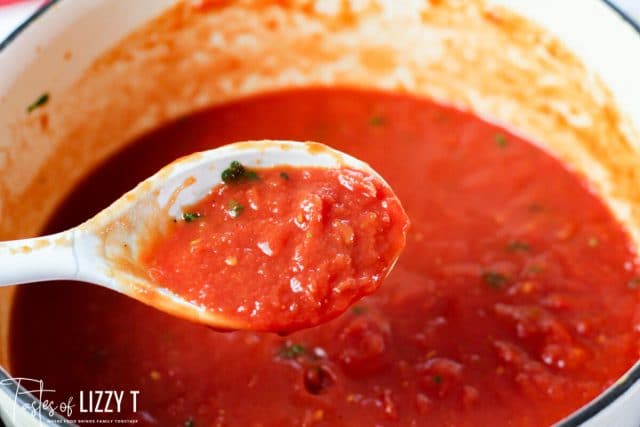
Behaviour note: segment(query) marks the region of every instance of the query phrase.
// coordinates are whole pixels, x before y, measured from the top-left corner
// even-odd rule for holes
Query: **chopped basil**
[[[244,167],[240,162],[236,161],[232,161],[227,169],[222,172],[221,177],[222,181],[227,184],[237,182],[248,180],[258,180],[259,178],[258,174],[254,171],[249,170]]]
[[[443,380],[442,376],[438,374],[435,375],[434,374],[432,378],[434,383],[438,385],[442,384]]]
[[[184,221],[188,223],[191,222],[192,222],[198,219],[202,216],[200,213],[196,212],[184,212],[182,216]]]
[[[290,179],[289,175],[285,172],[280,172],[280,178],[281,178],[286,181],[288,181]]]
[[[640,287],[640,277],[634,277],[629,281],[627,285],[629,289],[635,290],[636,289],[639,287]]]
[[[507,245],[507,250],[511,252],[528,252],[532,249],[531,248],[529,244],[525,242],[517,240],[514,240]]]
[[[294,343],[290,343],[288,342],[279,349],[278,354],[281,357],[287,359],[294,359],[307,353],[306,349],[303,345]]]
[[[246,170],[238,161],[232,161],[229,167],[222,172],[221,177],[223,182],[227,183],[239,180],[245,174]]]
[[[245,174],[245,179],[248,180],[259,180],[259,176],[258,175],[255,171],[247,170]]]
[[[509,144],[505,135],[500,133],[498,133],[494,135],[494,140],[498,147],[502,149],[506,147]]]
[[[383,125],[384,125],[385,122],[384,117],[383,117],[379,115],[375,115],[371,117],[369,121],[369,125],[373,127],[379,127]]]
[[[191,418],[190,418],[184,422],[184,427],[196,427],[195,421]]]
[[[244,205],[243,205],[238,202],[232,199],[229,203],[229,215],[233,218],[238,218],[243,212],[245,208]]]
[[[482,276],[483,281],[492,288],[496,289],[500,289],[504,285],[508,283],[509,281],[508,277],[501,273],[493,271],[486,271]]]
[[[590,237],[588,240],[588,246],[591,247],[597,247],[599,244],[600,243],[598,238],[594,237]]]
[[[43,93],[39,98],[27,107],[27,112],[30,113],[34,110],[46,104],[49,100],[49,94],[47,93]]]

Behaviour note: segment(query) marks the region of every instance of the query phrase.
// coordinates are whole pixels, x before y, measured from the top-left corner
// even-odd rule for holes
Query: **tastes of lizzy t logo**
[[[80,391],[74,396],[68,396],[61,400],[56,400],[51,397],[55,390],[46,388],[43,380],[19,377],[0,380],[0,386],[13,390],[13,404],[7,417],[15,424],[24,415],[43,421],[46,416],[52,422],[65,422],[53,418],[57,412],[69,421],[78,424],[112,424],[134,424],[138,422],[133,415],[137,412],[139,390],[86,390]],[[36,399],[31,402],[22,400],[22,396],[32,394]],[[23,414],[18,413],[23,410]]]

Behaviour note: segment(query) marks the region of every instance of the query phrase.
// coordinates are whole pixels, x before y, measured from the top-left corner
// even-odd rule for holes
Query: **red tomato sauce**
[[[320,141],[366,161],[386,178],[403,204],[412,224],[402,256],[380,289],[331,322],[286,336],[253,332],[222,333],[172,317],[116,293],[88,285],[61,283],[20,287],[13,311],[11,341],[11,374],[42,379],[60,400],[90,389],[140,390],[136,414],[81,414],[86,418],[135,418],[144,426],[368,426],[372,425],[435,426],[539,426],[556,422],[598,395],[629,369],[638,357],[640,322],[636,254],[627,233],[583,180],[538,147],[473,115],[405,95],[343,89],[299,89],[260,96],[213,108],[172,123],[145,136],[96,170],[73,192],[51,220],[48,233],[72,226],[96,213],[129,188],[178,156],[235,141],[267,138]]]
[[[140,256],[152,280],[197,305],[249,329],[282,332],[317,325],[340,314],[361,297],[372,293],[379,287],[404,246],[408,221],[398,200],[386,185],[371,174],[347,168],[334,169],[278,167],[266,169],[248,169],[236,161],[222,173],[229,175],[227,181],[213,188],[208,196],[186,210],[181,221],[169,221],[168,229],[154,238]]]

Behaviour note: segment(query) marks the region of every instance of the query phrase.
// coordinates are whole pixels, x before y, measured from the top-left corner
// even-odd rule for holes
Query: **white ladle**
[[[251,141],[232,144],[215,149],[190,155],[175,161],[141,183],[87,222],[61,233],[28,239],[0,242],[0,285],[8,285],[57,280],[69,280],[93,283],[127,295],[173,315],[224,329],[250,329],[250,325],[242,324],[187,301],[167,289],[152,282],[144,268],[139,265],[138,256],[145,241],[167,222],[167,215],[178,220],[182,219],[183,207],[194,204],[207,195],[212,188],[221,183],[221,172],[235,160],[248,167],[272,167],[286,165],[298,167],[322,167],[333,168],[345,166],[374,176],[387,186],[386,182],[366,163],[321,144],[284,141]]]

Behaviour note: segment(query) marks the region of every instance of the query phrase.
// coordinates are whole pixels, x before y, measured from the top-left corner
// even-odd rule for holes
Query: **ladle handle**
[[[0,286],[44,281],[49,280],[72,279],[76,277],[78,268],[74,250],[74,235],[73,230],[41,237],[10,241],[0,242]]]

